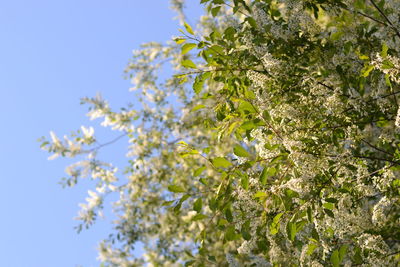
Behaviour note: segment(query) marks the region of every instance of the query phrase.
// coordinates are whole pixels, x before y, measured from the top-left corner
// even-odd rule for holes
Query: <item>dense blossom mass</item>
[[[43,140],[43,148],[52,153],[51,158],[61,156],[78,158],[77,162],[66,168],[65,184],[73,187],[81,177],[89,177],[96,182],[78,216],[81,223],[78,230],[90,226],[102,212],[107,196],[113,194],[119,199],[112,204],[115,215],[114,232],[99,245],[99,259],[107,266],[398,266],[400,259],[400,114],[398,95],[400,91],[400,0],[201,0],[206,12],[194,29],[184,22],[183,1],[176,0],[171,3],[182,21],[181,35],[166,43],[147,43],[135,52],[126,70],[133,83],[132,89],[142,105],[115,110],[99,95],[82,101],[90,106],[88,116],[92,119],[102,119],[101,125],[119,133],[115,140],[102,144],[97,141],[93,128],[83,127],[69,137],[60,138],[51,132],[51,140]],[[127,141],[127,166],[114,166],[98,158],[97,151],[119,139]],[[176,74],[162,81],[158,75],[162,69],[172,69]],[[135,254],[134,247],[143,244],[145,253],[141,255]]]

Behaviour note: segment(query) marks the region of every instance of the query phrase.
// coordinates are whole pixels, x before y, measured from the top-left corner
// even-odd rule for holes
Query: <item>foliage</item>
[[[53,134],[50,141],[44,140],[42,147],[56,156],[76,157],[81,155],[85,158],[68,167],[66,184],[72,186],[82,177],[88,176],[97,181],[96,191],[89,191],[88,203],[83,205],[78,217],[86,227],[92,224],[101,211],[105,196],[111,193],[119,196],[113,207],[118,219],[114,222],[115,232],[99,246],[100,259],[109,266],[179,266],[398,266],[400,244],[400,111],[397,96],[400,92],[400,2],[396,0],[247,0],[201,0],[207,11],[195,29],[184,23],[180,36],[165,44],[149,43],[136,52],[127,69],[143,107],[135,111],[130,107],[114,112],[100,96],[83,99],[91,107],[88,114],[91,119],[102,118],[102,125],[120,132],[129,139],[128,162],[123,175],[113,166],[98,159],[95,153],[104,145],[98,145],[92,128],[85,128],[63,141]],[[157,74],[160,69],[173,67],[175,75],[160,83]],[[133,250],[138,241],[144,243],[146,254],[135,258]]]

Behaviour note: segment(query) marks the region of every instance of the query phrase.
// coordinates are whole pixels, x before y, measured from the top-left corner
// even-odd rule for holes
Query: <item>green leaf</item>
[[[344,51],[345,55],[348,55],[350,52],[352,47],[352,43],[349,41],[345,43],[344,47]]]
[[[217,16],[219,11],[220,11],[221,7],[222,6],[219,6],[212,8],[211,11],[212,16],[215,17]]]
[[[49,144],[51,144],[47,141],[43,142],[40,146],[40,148],[42,148]]]
[[[242,184],[243,189],[247,190],[249,186],[249,178],[247,174],[243,174],[245,175],[242,175],[241,182],[241,186]]]
[[[226,229],[225,234],[225,239],[228,241],[232,241],[236,239],[237,239],[235,228],[234,226],[230,226]]]
[[[209,217],[203,214],[196,214],[192,219],[192,221],[202,220],[203,219],[207,218]]]
[[[386,43],[384,42],[382,45],[382,49],[380,54],[382,58],[386,58],[387,57],[388,47]]]
[[[362,78],[363,77],[368,77],[370,73],[374,68],[374,66],[372,65],[366,65],[361,71]]]
[[[190,195],[186,194],[182,196],[180,200],[181,204],[182,203],[190,197]]]
[[[259,191],[253,195],[253,198],[265,198],[267,195],[267,193],[262,191]]]
[[[193,89],[196,94],[199,94],[202,90],[204,83],[205,79],[204,81],[204,77],[201,73],[200,75],[196,76],[195,80],[193,84]]]
[[[270,231],[271,235],[276,235],[279,231],[279,224],[280,226],[279,221],[280,219],[284,213],[280,213],[278,214],[274,217],[272,222],[270,226]]]
[[[208,260],[211,261],[216,262],[216,260],[215,256],[211,256],[213,255],[209,256],[208,255]]]
[[[364,60],[369,60],[369,57],[367,55],[359,54],[358,57],[359,55],[359,59]]]
[[[336,203],[334,204],[338,203],[338,200],[334,198],[326,198],[325,201],[331,203]]]
[[[186,30],[189,34],[194,35],[194,34],[193,30],[191,26],[185,22],[184,21],[184,26]]]
[[[238,108],[238,110],[244,113],[255,113],[257,112],[254,107],[250,102],[242,100],[239,105]]]
[[[181,207],[184,201],[185,201],[191,196],[186,194],[184,195],[183,195],[177,204],[173,209],[175,213],[179,213]]]
[[[235,155],[241,157],[250,157],[250,155],[243,147],[239,145],[235,145],[233,150]]]
[[[193,176],[196,177],[200,175],[201,175],[201,174],[206,168],[207,167],[203,166],[199,168],[194,171]]]
[[[287,225],[287,231],[289,238],[292,242],[295,240],[295,236],[297,232],[296,223],[294,222],[289,222]]]
[[[303,228],[307,223],[307,222],[306,220],[302,220],[302,221],[296,223],[296,233],[302,230]]]
[[[169,184],[168,189],[170,192],[179,193],[183,193],[187,191],[183,188],[183,187],[175,185],[170,185]]]
[[[214,167],[219,168],[227,168],[231,166],[232,164],[232,163],[223,157],[217,157],[212,160],[212,165],[213,163]]]
[[[174,40],[177,44],[181,44],[185,42],[187,40],[184,38],[178,38],[180,37],[174,39]]]
[[[337,32],[333,32],[331,35],[331,39],[332,41],[336,41],[340,39],[343,35],[344,33],[341,31],[335,31]]]
[[[277,171],[276,168],[272,167],[268,168],[269,167],[264,167],[264,168],[260,175],[260,181],[263,185],[267,184],[267,181],[268,177],[274,176],[275,175]]]
[[[188,59],[187,60],[183,60],[181,63],[181,64],[183,67],[196,69],[197,68],[194,62]]]
[[[361,265],[363,262],[363,257],[361,255],[362,253],[360,248],[358,247],[357,247],[354,249],[355,251],[353,259],[355,264],[357,264]]]
[[[183,45],[181,49],[181,54],[183,55],[187,53],[191,50],[197,46],[197,44],[191,43],[187,43]]]
[[[260,181],[262,185],[266,185],[267,181],[267,176],[268,168],[266,167],[265,166],[260,175]]]
[[[200,105],[197,105],[190,111],[194,112],[201,109],[205,108],[206,106],[202,104],[198,104]]]
[[[217,225],[218,226],[224,226],[230,223],[226,220],[221,218],[221,219],[218,220]]]
[[[339,255],[339,251],[338,250],[334,250],[332,254],[331,255],[330,260],[333,266],[334,267],[339,267],[340,263]]]
[[[346,244],[344,245],[342,245],[339,250],[339,259],[341,263],[343,261],[347,251],[348,247],[348,245]]]
[[[251,239],[250,228],[250,221],[246,221],[242,226],[241,230],[241,234],[244,239],[248,241],[249,240]]]
[[[365,7],[365,0],[355,0],[354,2],[354,6],[358,9],[364,9]]]
[[[334,204],[329,202],[326,203],[325,204],[324,202],[323,207],[327,209],[332,210],[334,209]]]
[[[273,218],[273,223],[278,223],[281,217],[284,213],[283,212],[278,214]]]
[[[248,17],[244,20],[247,21],[250,25],[251,27],[256,28],[257,28],[257,23],[255,19],[251,17]]]
[[[256,127],[256,126],[253,121],[246,121],[239,127],[245,130],[251,130]]]
[[[236,31],[234,27],[228,27],[224,32],[224,37],[228,40],[232,41],[234,40],[234,36],[236,33]]]
[[[172,77],[179,79],[186,81],[187,81],[187,74],[177,74],[179,75],[175,75]]]
[[[177,143],[177,144],[185,147],[190,146],[184,141],[182,140]]]
[[[233,217],[232,212],[230,208],[227,208],[225,211],[225,217],[228,222],[232,222],[233,221]]]
[[[210,147],[207,147],[203,149],[203,153],[208,154],[210,153],[211,149]]]
[[[208,186],[208,181],[204,178],[200,178],[199,180],[203,185]]]
[[[311,207],[308,207],[307,210],[307,218],[309,223],[312,223],[312,217],[313,219],[312,215],[312,212]]]
[[[176,201],[172,200],[170,201],[164,201],[162,204],[162,206],[169,206],[175,202]]]
[[[311,255],[318,246],[316,246],[318,245],[314,243],[310,243],[308,246],[307,251],[307,255]]]
[[[218,45],[214,45],[210,47],[209,50],[212,54],[223,55],[224,53],[224,48]]]
[[[202,198],[198,198],[193,204],[193,210],[197,212],[197,213],[201,213],[200,212],[202,208]]]
[[[334,218],[334,213],[329,209],[324,209],[324,212],[329,216],[333,218]]]
[[[389,60],[385,59],[384,61],[383,59],[382,65],[382,69],[391,69],[395,67],[395,65],[391,62]]]
[[[184,266],[187,267],[191,266],[197,261],[193,260],[188,260],[190,261],[185,262]]]

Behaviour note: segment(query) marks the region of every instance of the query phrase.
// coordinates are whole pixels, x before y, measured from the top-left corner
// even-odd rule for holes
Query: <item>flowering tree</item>
[[[115,231],[99,245],[99,258],[108,266],[182,266],[398,266],[400,255],[400,112],[397,96],[400,92],[400,0],[200,0],[207,10],[195,30],[185,22],[180,36],[165,44],[149,43],[136,52],[127,69],[142,105],[137,111],[129,107],[115,111],[99,96],[82,100],[90,106],[88,116],[92,119],[102,118],[101,125],[119,132],[128,139],[129,150],[123,174],[116,167],[100,160],[95,153],[105,145],[97,143],[93,128],[83,128],[62,141],[53,132],[49,141],[43,140],[42,147],[56,156],[76,157],[80,160],[67,168],[66,185],[73,186],[80,178],[88,176],[96,181],[96,187],[89,195],[79,214],[80,228],[93,224],[109,194],[117,194],[118,200],[113,204],[117,220],[113,222]],[[161,68],[172,68],[176,74],[162,82],[156,75]],[[138,241],[144,244],[146,254],[135,256],[133,250]],[[180,10],[183,1],[173,1],[174,7]]]

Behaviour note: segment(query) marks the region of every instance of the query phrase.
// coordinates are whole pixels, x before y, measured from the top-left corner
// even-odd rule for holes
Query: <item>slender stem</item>
[[[319,82],[318,80],[317,84],[321,85],[330,90],[334,92],[334,88],[322,82]],[[351,99],[355,99],[356,98],[349,96],[351,95],[344,94],[342,94],[340,95]]]
[[[247,14],[239,9],[236,11],[247,17],[251,16],[249,15],[251,14]],[[232,9],[235,8],[231,5],[227,3],[223,3],[226,5],[232,8]]]
[[[393,252],[386,255],[385,257],[389,257],[400,253],[400,250]]]
[[[383,161],[388,162],[393,164],[394,165],[400,165],[400,162],[391,159],[375,157],[371,156],[355,155],[349,155],[349,157],[357,158],[361,159],[365,159]],[[341,155],[325,154],[321,154],[304,151],[303,151],[304,153],[316,156],[323,157],[335,158],[342,157]]]
[[[397,29],[385,14],[381,9],[375,2],[374,0],[370,0],[370,1],[372,4],[378,11],[384,19],[388,22],[391,27],[395,32],[398,37],[400,38],[400,33]]]
[[[373,17],[369,15],[359,11],[357,11],[357,14],[361,15],[374,21],[380,24],[385,26],[389,26],[388,24]]]
[[[364,101],[361,97],[360,100],[365,102],[365,104],[368,104],[379,99],[381,99],[395,95],[400,94],[400,91],[396,91],[389,94],[385,95],[384,95],[374,98],[371,99],[367,101]],[[352,110],[353,108],[354,110],[354,107],[350,107],[348,108],[341,113],[345,113]],[[396,107],[397,105],[398,107],[397,102],[397,98],[395,98]]]
[[[124,133],[110,141],[102,144],[99,144],[98,146],[91,149],[87,151],[84,151],[88,153],[99,150],[100,149],[103,147],[107,146],[116,142],[124,137],[128,135],[128,132],[126,132]]]
[[[261,71],[254,69],[246,68],[228,69],[222,68],[218,68],[216,69],[208,69],[193,71],[180,74],[176,75],[178,76],[183,75],[188,75],[199,74],[209,72],[226,71],[249,71],[249,70],[257,72],[264,74],[266,74],[265,72],[261,72]]]
[[[361,139],[361,141],[365,143],[369,146],[375,149],[376,150],[388,155],[389,155],[392,157],[394,156],[390,153],[386,151],[381,149],[378,147],[374,145],[373,145],[364,139]]]
[[[352,157],[363,159],[368,159],[373,160],[384,161],[389,162],[396,165],[400,165],[400,162],[389,159],[376,157],[368,156],[356,155],[352,155]]]
[[[391,121],[395,119],[381,119],[379,120],[374,120],[366,122],[352,123],[345,124],[339,125],[330,126],[322,127],[325,129],[333,129],[342,128],[354,125],[371,124],[376,122],[387,121]],[[303,128],[298,128],[293,131],[296,131],[313,130],[317,129],[315,128],[317,127],[307,127]]]

